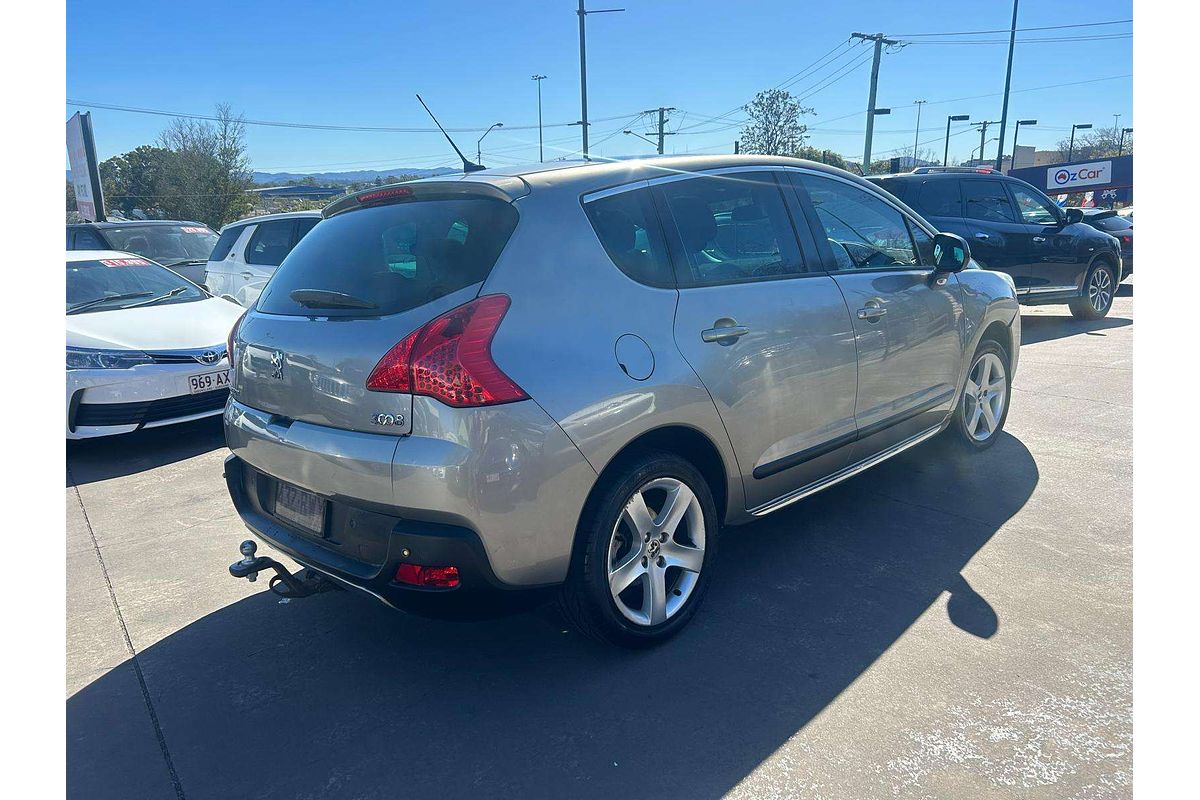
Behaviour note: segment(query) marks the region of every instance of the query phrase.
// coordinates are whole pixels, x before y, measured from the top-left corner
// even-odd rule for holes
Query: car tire
[[[576,554],[567,580],[558,596],[558,606],[564,617],[577,631],[604,643],[630,648],[644,648],[663,642],[678,633],[695,615],[707,590],[717,552],[719,520],[710,488],[701,473],[688,461],[667,451],[642,451],[616,465],[586,505],[579,524]],[[677,511],[673,530],[667,506]],[[632,580],[617,592],[615,587],[632,576]],[[681,566],[682,562],[698,568],[698,573]],[[634,495],[643,498],[639,506]]]
[[[1011,393],[1010,360],[1005,350],[994,340],[983,340],[973,356],[963,391],[946,432],[949,437],[970,451],[981,451],[994,445],[1004,427],[1010,405]],[[996,372],[1001,372],[998,380]]]
[[[1096,320],[1104,318],[1111,309],[1116,294],[1117,282],[1114,268],[1105,261],[1097,261],[1090,269],[1085,280],[1082,296],[1068,301],[1072,315],[1077,319]]]

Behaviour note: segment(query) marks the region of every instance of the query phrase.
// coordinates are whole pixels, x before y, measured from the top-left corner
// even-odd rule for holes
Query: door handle
[[[982,232],[976,232],[973,237],[980,240],[985,240],[990,239],[990,235],[986,233]]]
[[[248,280],[253,278],[253,273],[249,271],[245,271],[240,273],[240,277]]]
[[[711,343],[715,342],[724,344],[731,343],[738,338],[749,333],[750,329],[746,326],[733,324],[723,326],[719,325],[701,332],[701,337],[704,342]]]
[[[873,321],[887,314],[887,309],[883,307],[867,305],[869,306],[857,310],[857,317],[862,320]]]
[[[1031,240],[1035,243],[1043,243],[1046,241],[1046,237],[1042,236],[1034,236]]]

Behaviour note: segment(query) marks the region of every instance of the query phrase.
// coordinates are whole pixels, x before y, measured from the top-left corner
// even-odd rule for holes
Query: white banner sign
[[[1071,190],[1076,188],[1110,183],[1112,179],[1112,161],[1100,161],[1090,163],[1048,168],[1047,173],[1047,190]]]
[[[85,130],[85,121],[79,112],[68,120],[66,134],[68,156],[77,203],[77,209],[82,217],[89,221],[96,221],[103,208],[102,198],[97,195],[100,191],[98,167],[95,162],[94,145],[91,140],[90,125]]]

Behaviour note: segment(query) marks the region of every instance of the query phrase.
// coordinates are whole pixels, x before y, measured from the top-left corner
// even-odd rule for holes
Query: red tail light
[[[248,309],[239,316],[233,325],[227,338],[227,356],[231,368],[234,364],[234,341],[238,330],[248,312]]]
[[[434,588],[453,588],[458,586],[460,582],[459,569],[455,566],[427,566],[415,564],[400,564],[394,577],[397,582],[418,586]]]
[[[509,306],[507,295],[488,295],[451,310],[410,334],[388,351],[375,367],[367,381],[367,388],[374,391],[405,392],[433,397],[451,406],[464,407],[497,404],[526,399],[527,395],[491,360],[490,343]]]

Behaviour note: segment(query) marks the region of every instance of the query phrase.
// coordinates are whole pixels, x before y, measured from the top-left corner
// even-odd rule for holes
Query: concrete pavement
[[[259,584],[233,580],[225,572],[245,534],[224,493],[220,423],[211,421],[68,447],[67,510],[68,639],[67,744],[69,795],[92,798],[550,797],[1121,798],[1131,793],[1132,289],[1126,285],[1109,319],[1076,323],[1062,306],[1024,310],[1024,345],[1005,437],[987,453],[971,458],[934,441],[750,527],[726,531],[718,579],[691,628],[666,646],[642,654],[605,649],[566,631],[548,610],[482,623],[445,623],[403,616],[340,591],[282,604]]]

